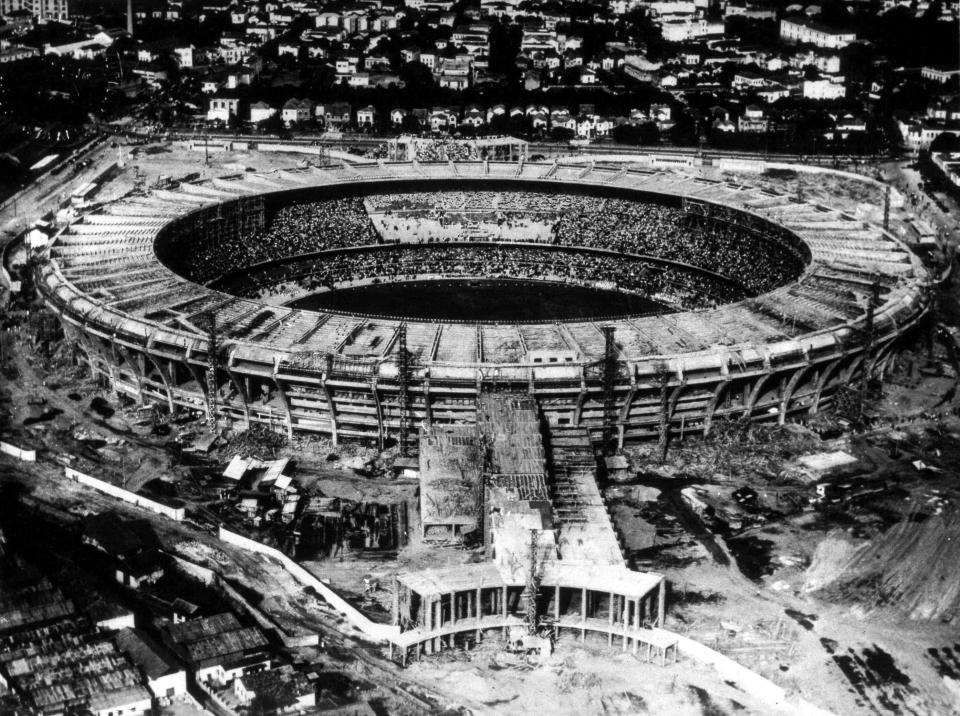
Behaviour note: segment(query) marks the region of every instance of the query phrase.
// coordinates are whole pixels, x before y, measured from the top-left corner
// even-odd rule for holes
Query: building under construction
[[[532,398],[524,394],[487,392],[477,401],[478,424],[455,433],[468,442],[477,462],[473,469],[459,463],[457,469],[482,478],[470,494],[484,496],[473,515],[462,514],[451,525],[482,521],[488,562],[400,573],[395,580],[393,618],[401,633],[392,641],[402,662],[464,641],[480,639],[485,631],[521,628],[531,635],[572,631],[583,638],[588,631],[606,634],[610,644],[616,638],[624,649],[655,651],[663,656],[676,645],[675,639],[661,629],[665,605],[665,582],[660,574],[635,572],[626,567],[614,529],[596,486],[596,466],[588,433],[582,429],[551,431],[550,452],[545,451],[540,415]],[[426,453],[432,461],[441,442],[425,431]],[[462,483],[448,482],[452,503],[461,504]],[[442,484],[434,481],[430,486],[432,500],[442,500]]]
[[[286,170],[191,182],[114,202],[83,216],[53,240],[37,277],[37,286],[94,373],[109,381],[113,390],[166,408],[202,410],[242,426],[257,422],[287,433],[319,433],[337,441],[361,439],[381,444],[418,429],[475,422],[479,395],[497,387],[529,393],[551,426],[585,429],[595,441],[667,440],[672,433],[708,433],[716,420],[745,418],[778,422],[815,413],[830,405],[838,388],[861,382],[861,375],[883,375],[901,337],[922,319],[928,308],[929,276],[917,258],[890,232],[840,211],[767,190],[699,178],[682,170],[642,167],[642,156],[632,168],[534,162],[459,161],[363,162],[343,168]],[[716,240],[742,240],[792,266],[793,281],[745,300],[693,311],[584,320],[513,323],[470,323],[299,309],[230,294],[186,277],[181,265],[202,266],[205,247],[261,232],[272,212],[292,204],[387,193],[444,191],[576,193],[673,206],[693,225],[710,227]],[[415,243],[402,247],[405,252],[456,250],[454,245]],[[400,249],[386,244],[358,247],[384,257]],[[490,239],[483,245],[494,252],[510,242]],[[288,266],[293,257],[280,256],[268,263]],[[581,249],[565,247],[561,262]],[[561,248],[540,246],[535,251],[556,253]],[[670,271],[692,270],[672,263]]]

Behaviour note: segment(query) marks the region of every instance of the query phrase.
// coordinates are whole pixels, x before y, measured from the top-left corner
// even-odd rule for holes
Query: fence
[[[805,716],[830,716],[830,713],[799,697],[791,697],[783,688],[726,656],[686,636],[670,632],[678,641],[678,649],[681,654],[697,662],[710,666],[721,678],[735,683],[736,687],[783,712],[801,714]]]
[[[36,451],[33,449],[25,449],[8,442],[0,441],[0,452],[14,457],[22,461],[29,462],[36,462]]]
[[[185,509],[181,507],[174,507],[155,501],[112,484],[85,474],[65,466],[65,474],[67,478],[123,501],[167,517],[176,521],[183,521],[185,517]]]

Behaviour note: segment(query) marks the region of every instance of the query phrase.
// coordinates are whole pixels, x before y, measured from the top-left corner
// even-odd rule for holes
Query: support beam
[[[838,369],[843,359],[837,358],[824,368],[821,369],[820,375],[817,381],[814,393],[812,397],[812,403],[808,413],[811,417],[817,414],[822,393],[827,382],[830,378]]]
[[[718,405],[725,391],[730,384],[731,380],[725,380],[718,383],[715,388],[713,394],[706,407],[703,428],[703,436],[707,437],[711,429],[714,416]]]
[[[378,449],[383,451],[385,436],[385,428],[382,407],[378,392],[376,375],[375,374],[370,383],[370,390],[376,412],[378,444]]]
[[[327,374],[323,373],[321,377],[320,384],[321,390],[324,395],[328,410],[331,429],[331,440],[334,446],[338,446],[338,420],[334,403],[331,392],[327,384]]]
[[[287,435],[288,439],[293,440],[292,415],[290,405],[285,390],[282,385],[282,381],[277,378],[277,367],[275,363],[272,379],[277,389],[281,404],[284,409]]]
[[[164,386],[167,398],[169,412],[172,414],[175,410],[174,400],[173,399],[172,388],[168,379],[160,363],[150,352],[148,344],[148,350],[144,354],[147,361],[149,361],[154,367],[159,375]]]
[[[761,392],[763,388],[773,374],[768,372],[762,375],[758,378],[745,401],[743,419],[749,419],[758,400]]]
[[[778,421],[778,425],[785,425],[787,413],[791,398],[799,382],[808,372],[810,365],[796,370],[787,382],[784,388],[779,405]]]
[[[659,586],[658,599],[657,626],[662,628],[664,624],[666,603],[666,588],[667,584],[665,579],[662,579]]]

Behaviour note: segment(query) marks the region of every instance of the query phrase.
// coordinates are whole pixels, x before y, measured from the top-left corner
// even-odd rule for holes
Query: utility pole
[[[887,184],[885,192],[884,208],[883,227],[885,231],[889,231],[890,210],[891,194],[891,187]]]

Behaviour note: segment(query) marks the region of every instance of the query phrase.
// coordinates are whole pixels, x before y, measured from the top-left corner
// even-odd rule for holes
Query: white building
[[[152,698],[150,693],[145,687],[137,685],[122,688],[111,691],[99,691],[91,696],[88,709],[96,716],[137,716],[151,713],[152,705]]]
[[[675,42],[681,42],[692,39],[712,35],[724,35],[724,23],[710,22],[704,19],[692,20],[666,21],[661,24],[661,33],[664,40]]]
[[[801,18],[787,18],[780,21],[780,37],[789,42],[805,44],[812,44],[819,47],[834,49],[840,49],[856,41],[857,37],[855,32],[837,29]]]
[[[835,81],[832,79],[806,80],[803,83],[803,97],[807,99],[818,100],[832,100],[844,98],[846,94],[846,89],[842,79]]]
[[[371,126],[372,127],[376,119],[376,109],[372,106],[368,106],[357,110],[357,127]]]
[[[231,116],[236,116],[239,108],[239,100],[235,98],[221,97],[212,97],[209,101],[207,115],[207,121],[220,121],[226,123],[230,121]]]
[[[924,121],[906,123],[898,122],[903,140],[908,147],[915,151],[929,147],[932,142],[943,134],[951,134],[960,138],[960,126],[949,126],[941,122]]]
[[[180,68],[190,68],[194,67],[195,61],[195,49],[192,45],[189,46],[174,48],[173,53]]]
[[[262,101],[251,104],[249,112],[249,118],[252,123],[258,123],[266,120],[275,115],[276,115],[277,109]]]
[[[301,100],[292,98],[284,104],[281,113],[281,118],[286,125],[297,123],[308,122],[312,118],[313,110],[313,103],[308,99]]]
[[[138,630],[130,628],[119,631],[115,638],[116,646],[127,655],[141,670],[147,679],[147,687],[156,699],[168,699],[187,693],[186,672],[167,651],[154,642],[149,636]]]
[[[947,83],[953,76],[960,74],[960,70],[954,69],[944,69],[925,66],[921,68],[921,78],[943,83]]]
[[[38,19],[68,20],[70,16],[70,9],[68,0],[0,0],[0,14],[7,15],[20,10],[27,10]]]

